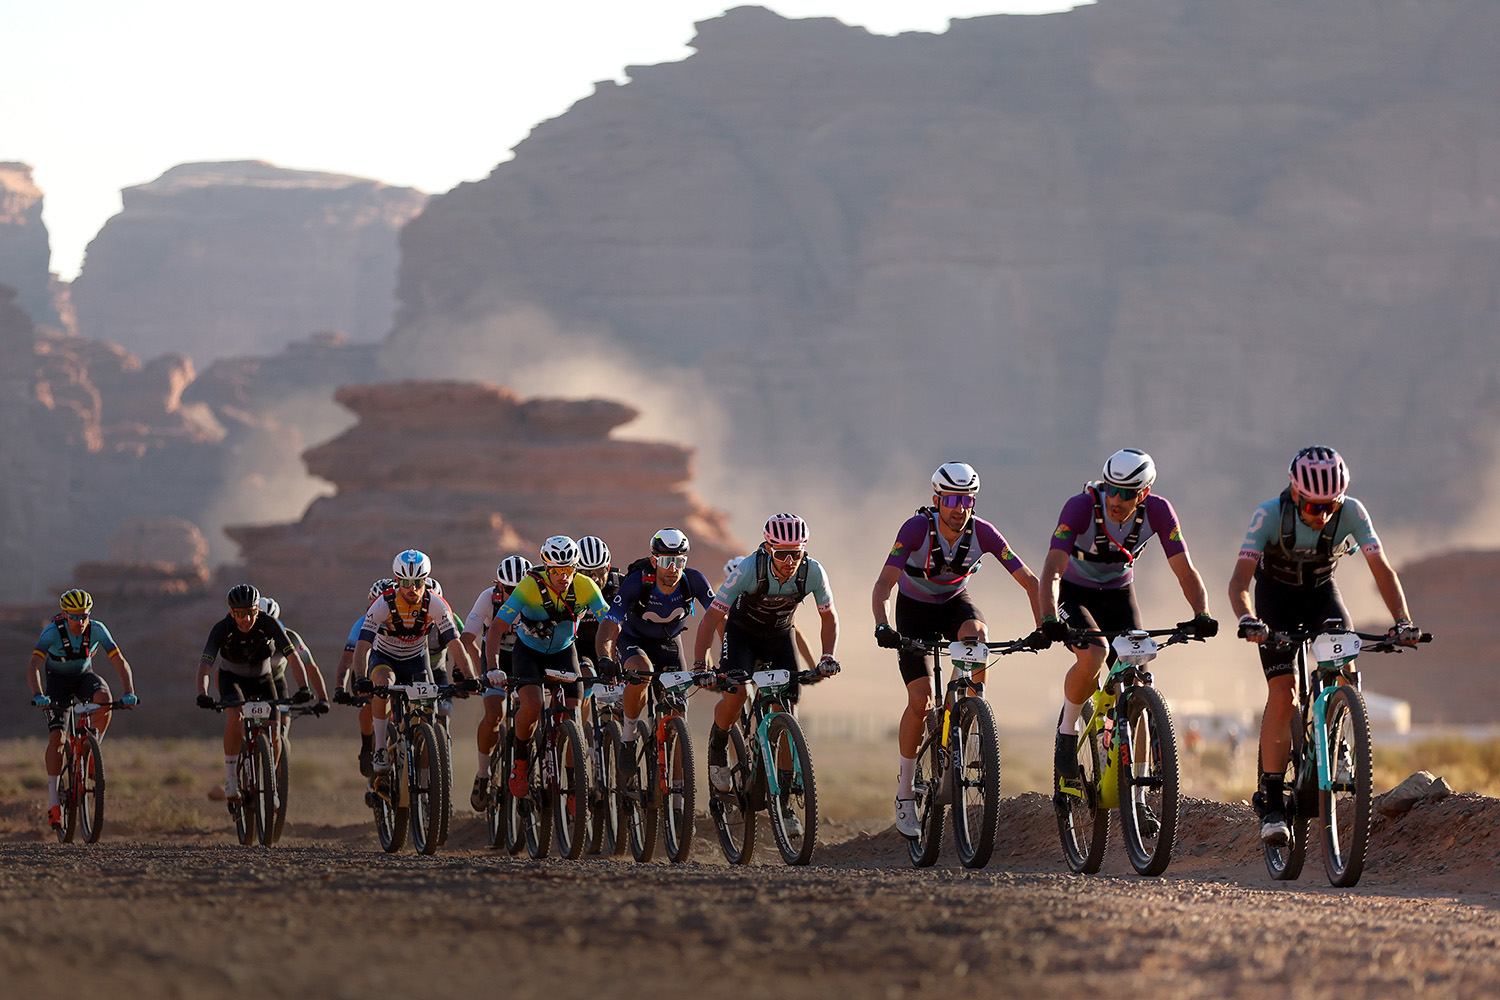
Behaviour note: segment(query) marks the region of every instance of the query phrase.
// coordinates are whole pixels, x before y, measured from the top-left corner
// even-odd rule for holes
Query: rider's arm
[[[1068,564],[1071,555],[1067,550],[1052,548],[1046,553],[1038,585],[1038,595],[1039,609],[1041,617],[1058,617],[1058,588],[1062,575]]]
[[[40,650],[33,650],[28,665],[28,683],[33,694],[40,694],[43,690],[41,681],[42,677],[42,670],[45,663],[45,654]]]
[[[1189,553],[1185,550],[1168,557],[1169,565],[1176,575],[1185,598],[1192,608],[1195,615],[1208,615],[1207,593],[1201,576],[1193,565]]]
[[[1012,573],[1013,578],[1027,593],[1033,614],[1034,621],[1039,623],[1041,616],[1041,601],[1039,580],[1028,567],[1023,566],[1018,570]]]
[[[195,683],[195,687],[198,694],[205,695],[209,693],[209,678],[213,662],[205,659],[200,659],[200,663],[198,669]]]
[[[216,661],[229,626],[229,620],[225,618],[216,623],[210,632],[200,659],[195,686],[199,695],[207,695],[209,691],[211,670]]]
[[[455,679],[460,674],[466,677],[476,677],[476,672],[468,650],[460,637],[456,637],[449,641],[446,647],[453,661]]]
[[[119,648],[115,647],[109,651],[107,655],[118,673],[123,689],[123,694],[134,694],[133,670]]]
[[[1250,591],[1250,586],[1259,562],[1259,552],[1247,554],[1242,550],[1230,580],[1228,593],[1231,609],[1238,620],[1255,614]]]
[[[621,631],[621,625],[609,616],[600,620],[595,642],[595,654],[598,659],[615,659],[615,643]]]
[[[308,676],[309,672],[305,663],[300,655],[295,649],[284,654],[288,667],[292,672],[293,678],[297,680],[299,687],[307,687],[311,691],[311,684]]]
[[[342,653],[335,671],[335,687],[347,690],[352,679],[350,675],[354,661],[354,648],[347,648]]]
[[[889,597],[903,570],[901,566],[887,563],[882,568],[874,585],[871,598],[872,604],[872,612],[876,625],[889,624]]]
[[[481,652],[478,637],[475,633],[466,630],[460,635],[460,639],[472,663],[477,663],[481,662]]]
[[[706,663],[708,650],[713,637],[725,620],[725,612],[719,608],[719,603],[717,599],[705,613],[702,621],[695,636],[693,658],[695,666],[701,663]]]
[[[353,677],[362,678],[368,675],[369,669],[368,662],[372,644],[362,636],[356,645],[353,664]]]
[[[1367,562],[1381,596],[1395,622],[1410,622],[1410,615],[1402,586],[1395,571],[1382,551],[1366,552]]]
[[[821,631],[820,636],[823,656],[831,657],[835,655],[839,629],[839,624],[836,609],[830,604],[825,607],[820,606],[818,610],[821,621]]]

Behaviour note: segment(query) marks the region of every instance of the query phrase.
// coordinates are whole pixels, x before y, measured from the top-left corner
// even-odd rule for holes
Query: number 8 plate
[[[1337,669],[1357,658],[1361,648],[1361,640],[1357,635],[1346,633],[1327,633],[1316,636],[1312,645],[1313,655],[1319,666],[1325,669]]]

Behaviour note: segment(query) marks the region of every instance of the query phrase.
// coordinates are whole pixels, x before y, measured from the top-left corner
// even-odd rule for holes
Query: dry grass
[[[1392,787],[1416,771],[1425,770],[1444,778],[1457,792],[1473,792],[1500,798],[1500,739],[1473,741],[1457,736],[1429,739],[1409,746],[1382,747],[1377,739],[1375,743],[1375,786],[1378,792]]]

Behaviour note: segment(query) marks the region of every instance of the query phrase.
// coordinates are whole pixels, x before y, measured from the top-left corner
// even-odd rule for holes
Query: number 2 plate
[[[949,654],[951,659],[956,662],[971,664],[975,667],[983,667],[988,661],[990,651],[986,645],[977,643],[972,645],[962,642],[952,642],[949,648]]]

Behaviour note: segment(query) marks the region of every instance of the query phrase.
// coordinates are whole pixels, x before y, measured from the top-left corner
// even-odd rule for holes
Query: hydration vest
[[[526,625],[534,632],[546,638],[550,638],[554,624],[560,622],[576,622],[579,617],[575,584],[571,581],[561,604],[554,599],[546,580],[545,569],[539,567],[528,570],[527,575],[533,578],[539,592],[542,609],[547,615],[547,620],[543,622],[522,618]]]
[[[381,630],[387,635],[398,640],[413,640],[426,633],[429,626],[429,608],[432,588],[428,587],[424,591],[422,601],[410,625],[405,624],[397,608],[395,588],[385,590],[381,596],[386,601],[390,614],[390,620],[381,626]]]
[[[951,558],[944,558],[938,527],[938,512],[936,507],[925,506],[917,509],[916,514],[926,516],[929,540],[926,564],[921,566],[909,561],[902,567],[908,575],[914,578],[930,579],[944,573],[958,574],[959,579],[948,583],[959,583],[978,570],[978,561],[965,573],[963,569],[972,544],[976,520],[971,516],[956,543]]]
[[[1103,492],[1096,483],[1090,483],[1085,486],[1094,499],[1094,518],[1095,532],[1092,552],[1083,549],[1075,543],[1070,554],[1086,562],[1115,564],[1120,563],[1132,563],[1145,548],[1146,543],[1140,541],[1140,535],[1147,516],[1145,500],[1138,504],[1129,529],[1122,541],[1117,544],[1106,531]]]
[[[1315,548],[1311,553],[1295,550],[1296,526],[1298,518],[1297,505],[1292,501],[1290,485],[1280,494],[1280,534],[1277,542],[1267,546],[1262,557],[1261,568],[1273,581],[1292,586],[1321,586],[1331,581],[1338,557],[1334,551],[1342,505],[1332,516],[1319,534]]]
[[[66,615],[60,613],[51,621],[57,628],[65,654],[58,662],[69,662],[83,659],[87,656],[89,640],[93,622],[89,622],[81,636],[83,647],[81,651],[75,648],[72,638],[67,629],[67,620]]]
[[[755,554],[756,585],[754,589],[740,594],[731,610],[736,623],[762,635],[790,630],[797,605],[804,599],[807,593],[807,580],[810,568],[808,558],[805,554],[794,578],[796,595],[782,594],[770,595],[770,557],[764,547],[759,547]]]

